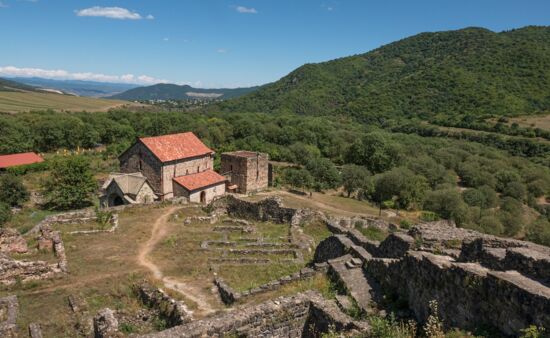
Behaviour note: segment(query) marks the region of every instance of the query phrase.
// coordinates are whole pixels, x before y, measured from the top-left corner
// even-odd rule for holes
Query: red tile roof
[[[140,138],[140,141],[162,162],[166,162],[205,155],[215,153],[211,149],[206,146],[196,135],[191,132],[184,133],[174,134],[154,137],[148,137]]]
[[[25,165],[43,162],[44,160],[42,157],[33,152],[27,152],[29,153],[24,153],[5,155],[0,155],[0,168],[7,168],[16,166]]]
[[[173,179],[175,182],[183,187],[188,191],[192,191],[226,181],[226,178],[215,172],[211,170],[207,170],[199,173],[182,176],[177,177]]]

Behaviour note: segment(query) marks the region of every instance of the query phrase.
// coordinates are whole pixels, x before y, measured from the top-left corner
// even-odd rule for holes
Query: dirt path
[[[284,195],[304,201],[314,206],[319,209],[331,212],[336,215],[345,216],[365,216],[372,217],[374,214],[366,213],[354,212],[345,210],[331,206],[322,202],[309,197],[310,196],[304,196],[296,194],[287,191],[281,190],[263,193],[257,195],[263,195],[267,196],[276,195]]]
[[[162,281],[165,287],[181,294],[181,295],[197,304],[198,310],[201,314],[205,315],[216,311],[205,299],[205,295],[203,295],[201,290],[172,277],[164,276],[159,267],[150,259],[149,255],[160,240],[166,236],[166,225],[170,217],[179,207],[171,207],[160,217],[156,220],[151,229],[151,236],[147,242],[140,247],[137,257],[138,263],[150,270],[155,278]]]

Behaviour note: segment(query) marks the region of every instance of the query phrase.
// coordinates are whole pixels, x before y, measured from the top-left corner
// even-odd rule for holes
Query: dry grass
[[[50,109],[57,110],[80,111],[101,111],[131,103],[126,101],[101,99],[85,97],[81,97],[51,93],[19,92],[0,92],[0,112],[15,113],[36,110],[43,110]]]
[[[112,234],[76,235],[63,235],[70,273],[50,280],[28,283],[1,289],[0,295],[17,294],[21,306],[18,324],[21,332],[26,332],[29,322],[37,322],[41,323],[45,337],[75,337],[76,319],[68,306],[67,297],[71,294],[78,294],[88,303],[90,316],[96,313],[100,308],[109,307],[133,313],[142,308],[130,291],[130,287],[137,280],[148,276],[147,271],[137,264],[136,256],[140,243],[145,242],[150,235],[150,226],[158,216],[164,212],[163,207],[146,207],[148,208],[129,209],[121,213],[119,230]],[[23,257],[30,260],[43,259],[54,262],[53,253],[34,252]]]
[[[516,123],[521,127],[539,128],[545,130],[550,130],[550,114],[546,115],[538,115],[524,116],[509,118],[509,124]]]

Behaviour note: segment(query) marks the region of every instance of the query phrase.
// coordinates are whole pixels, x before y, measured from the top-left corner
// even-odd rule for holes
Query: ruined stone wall
[[[120,167],[120,173],[130,173],[141,172],[147,179],[156,194],[163,194],[162,179],[162,164],[151,152],[151,151],[140,142],[137,142],[119,157]]]
[[[550,327],[550,290],[514,271],[504,272],[492,271],[475,263],[457,263],[447,256],[440,256],[425,252],[411,251],[403,259],[386,259],[375,258],[366,263],[366,272],[378,281],[384,289],[389,290],[404,300],[420,322],[425,321],[430,313],[428,305],[431,300],[437,300],[440,311],[439,315],[446,325],[459,327],[472,330],[483,326],[495,328],[508,335],[515,335],[532,324],[544,327]]]
[[[225,153],[221,155],[221,171],[223,175],[229,173],[231,184],[234,184],[238,186],[237,192],[246,194],[263,190],[267,188],[269,183],[269,162],[268,155],[263,153],[249,153],[252,155],[246,156],[239,155],[239,151],[232,153]]]
[[[439,306],[439,315],[446,326],[473,330],[480,327],[494,328],[506,335],[518,335],[520,331],[532,325],[550,328],[550,288],[548,283],[550,248],[526,242],[495,237],[467,230],[434,224],[415,227],[407,233],[393,233],[371,251],[371,243],[366,243],[352,231],[332,222],[329,228],[339,234],[322,241],[315,252],[315,261],[320,262],[341,257],[348,254],[362,261],[365,275],[372,281],[380,285],[379,289],[390,295],[389,299],[399,299],[404,301],[417,319],[422,323],[430,315],[429,302],[436,299]]]
[[[197,337],[225,337],[230,336],[263,337],[313,337],[327,331],[328,327],[333,327],[340,330],[340,332],[366,330],[365,326],[355,322],[351,318],[340,311],[334,303],[326,301],[316,292],[307,292],[288,297],[283,297],[250,307],[243,307],[227,313],[172,328],[158,333],[154,333],[142,336],[150,338]]]
[[[227,213],[233,217],[258,220],[259,221],[271,221],[277,223],[286,223],[291,224],[293,221],[293,217],[297,214],[298,210],[296,209],[283,207],[280,199],[274,197],[268,198],[258,202],[245,201],[237,198],[231,195],[226,196],[226,197],[216,200],[211,204],[211,208],[216,209],[226,209]]]

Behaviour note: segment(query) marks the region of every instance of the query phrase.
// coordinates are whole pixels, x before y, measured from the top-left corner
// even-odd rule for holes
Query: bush
[[[91,198],[97,187],[90,169],[90,165],[89,160],[81,156],[70,156],[68,157],[60,157],[52,161],[50,177],[45,182],[43,186],[47,206],[53,209],[62,210],[81,208],[91,205]]]
[[[0,175],[0,201],[7,204],[11,206],[20,206],[29,199],[29,193],[26,188],[23,184],[21,178],[10,174]]]
[[[11,209],[8,204],[0,202],[0,225],[2,225],[6,223],[10,220],[12,216],[12,212]]]

